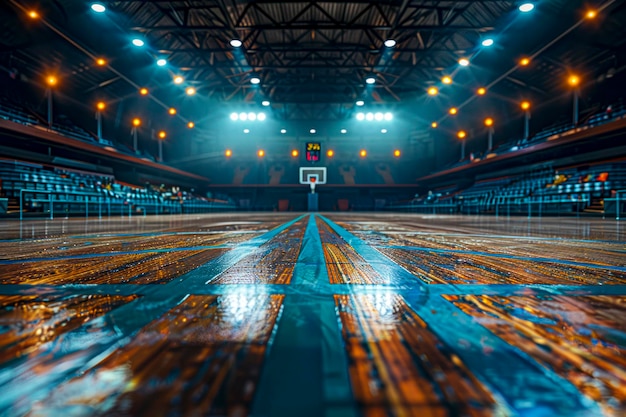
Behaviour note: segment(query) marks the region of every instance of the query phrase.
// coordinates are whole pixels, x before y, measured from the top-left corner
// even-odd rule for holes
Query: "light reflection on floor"
[[[117,415],[348,416],[620,416],[626,413],[626,227],[612,220],[599,219],[337,214],[241,214],[18,222],[4,221],[0,227],[0,415],[65,416]]]

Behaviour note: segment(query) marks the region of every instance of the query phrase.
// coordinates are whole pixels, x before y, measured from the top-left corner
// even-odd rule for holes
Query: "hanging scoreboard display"
[[[321,144],[318,142],[307,142],[306,145],[306,160],[310,162],[317,162],[320,160],[321,150]]]

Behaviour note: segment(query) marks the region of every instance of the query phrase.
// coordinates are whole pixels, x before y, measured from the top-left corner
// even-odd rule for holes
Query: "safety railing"
[[[604,198],[605,206],[605,217],[607,214],[607,206],[615,202],[615,210],[616,220],[620,220],[621,213],[622,209],[622,204],[626,202],[626,189],[622,189],[615,192],[615,198]]]

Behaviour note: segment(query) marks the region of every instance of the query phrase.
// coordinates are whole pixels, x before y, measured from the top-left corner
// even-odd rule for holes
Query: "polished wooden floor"
[[[272,214],[239,213],[223,215],[154,216],[129,218],[4,221],[0,222],[0,416],[438,416],[626,416],[626,224],[606,219],[396,215],[390,214]]]

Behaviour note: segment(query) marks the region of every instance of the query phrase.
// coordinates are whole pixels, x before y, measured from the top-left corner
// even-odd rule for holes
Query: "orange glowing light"
[[[165,131],[161,131],[158,133],[158,137],[161,139],[165,139],[167,135]]]
[[[168,113],[171,115],[175,115],[177,112],[178,111],[174,108],[169,108]]]
[[[485,95],[487,91],[486,88],[482,87],[480,87],[479,89],[478,87],[477,94],[483,96],[481,95]]]
[[[585,16],[589,19],[595,19],[593,18],[597,17],[597,11],[595,10],[588,10]]]
[[[431,125],[432,128],[434,129],[438,127],[438,123],[436,122],[432,122]]]
[[[257,153],[258,157],[260,157],[261,158],[265,156],[265,151],[261,149],[260,150],[259,149]]]
[[[530,58],[526,57],[520,59],[519,64],[521,66],[528,66],[530,63]]]
[[[457,133],[457,137],[460,139],[464,139],[467,135],[465,131],[462,130]]]
[[[444,76],[441,81],[442,81],[443,84],[447,84],[448,85],[452,83],[452,78],[449,76]]]
[[[493,118],[489,118],[491,117],[484,119],[484,125],[488,127],[489,127],[493,126],[494,122]]]
[[[231,157],[232,155],[232,150],[228,149],[225,152],[225,156],[227,157]]]
[[[184,82],[184,78],[181,76],[175,76],[173,80],[174,83],[177,84],[182,84]]]
[[[193,129],[195,127],[195,123],[193,121],[189,121],[187,124],[187,126],[189,129]]]
[[[332,150],[328,150],[327,152],[327,156],[329,157],[333,157],[334,155],[334,151]]]
[[[452,115],[456,115],[458,113],[458,109],[455,107],[453,107],[449,109],[449,114]]]
[[[427,91],[428,95],[432,96],[436,96],[437,95],[439,91],[437,87],[429,87]]]
[[[46,82],[50,87],[57,85],[58,81],[58,79],[54,76],[49,76],[46,78]]]
[[[570,75],[568,79],[568,82],[570,86],[574,86],[575,87],[579,85],[580,83],[580,77],[576,75]]]
[[[362,158],[363,158],[367,156],[367,151],[363,149],[364,150],[359,151],[361,152],[359,153]]]
[[[139,127],[141,124],[141,119],[137,118],[134,118],[132,121],[132,125],[135,127]]]
[[[105,109],[106,108],[106,104],[103,102],[98,102],[96,106],[99,111],[100,109],[100,111]]]
[[[104,58],[99,58],[96,60],[96,64],[99,66],[104,66],[108,63],[107,62]]]
[[[292,150],[291,155],[293,157],[297,157],[299,154],[298,150],[294,150],[296,149]]]
[[[396,157],[400,157],[401,155],[401,151],[396,149],[394,152],[394,156]]]
[[[39,17],[39,13],[37,11],[33,10],[32,10],[28,12],[28,16],[32,19],[38,19]]]
[[[530,102],[526,101],[523,101],[520,105],[523,110],[529,110],[530,108]]]
[[[139,91],[140,95],[148,95],[149,91],[147,88],[143,87],[142,89],[141,87]]]

